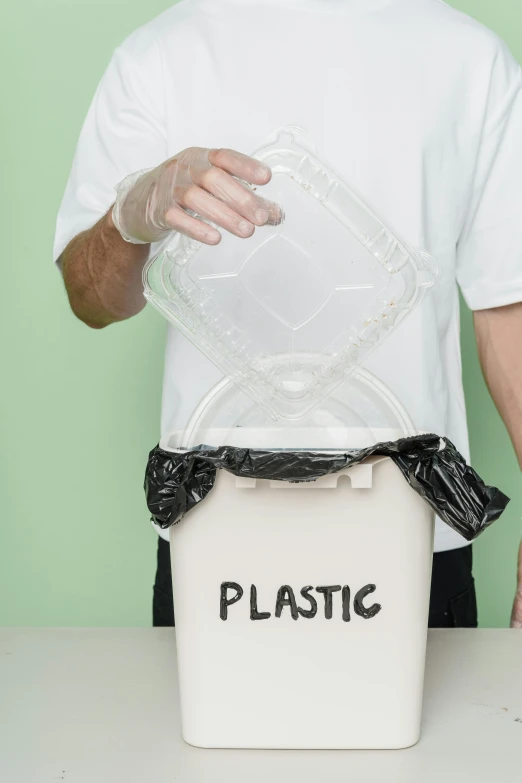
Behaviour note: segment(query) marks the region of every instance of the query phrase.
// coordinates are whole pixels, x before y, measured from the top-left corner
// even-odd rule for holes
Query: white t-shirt
[[[84,125],[58,219],[54,252],[56,259],[74,235],[96,223],[115,200],[114,186],[130,172],[154,166],[188,146],[231,147],[250,154],[275,128],[294,122],[312,135],[320,156],[357,189],[407,242],[431,252],[442,269],[438,283],[406,323],[366,364],[406,406],[417,429],[448,436],[468,458],[468,440],[461,374],[458,285],[471,309],[491,308],[522,300],[522,71],[505,46],[492,32],[438,0],[184,0],[130,36],[116,51],[99,86]],[[162,433],[183,427],[197,403],[222,374],[177,331],[169,327],[166,351],[162,421]],[[435,549],[439,551],[465,545],[466,541],[438,521]]]

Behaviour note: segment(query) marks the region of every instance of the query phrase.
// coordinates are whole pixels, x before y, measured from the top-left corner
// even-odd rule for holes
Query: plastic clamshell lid
[[[258,191],[263,197],[282,206],[285,218],[280,225],[258,228],[253,236],[244,240],[224,232],[219,246],[207,246],[175,233],[144,269],[145,297],[229,377],[276,418],[300,419],[328,396],[364,362],[370,353],[397,329],[437,278],[437,268],[431,256],[406,245],[334,171],[317,159],[311,143],[303,130],[290,126],[277,133],[274,141],[253,154],[272,168],[272,181]]]
[[[275,422],[270,414],[252,400],[249,395],[228,379],[223,379],[208,392],[195,408],[183,432],[176,441],[177,447],[184,451],[206,447],[236,446],[274,450],[282,449],[314,451],[319,450],[337,450],[343,452],[348,449],[372,446],[377,443],[411,436],[419,434],[405,408],[393,393],[375,376],[363,368],[359,368],[349,379],[305,416],[297,420],[281,419]]]

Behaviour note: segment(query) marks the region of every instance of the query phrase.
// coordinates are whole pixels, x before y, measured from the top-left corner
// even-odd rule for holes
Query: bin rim
[[[280,428],[276,426],[271,428],[263,427],[211,428],[200,431],[203,437],[202,442],[189,447],[185,447],[186,429],[175,430],[162,436],[159,446],[163,451],[177,453],[212,451],[224,446],[242,449],[248,448],[263,451],[275,451],[331,453],[344,453],[349,450],[366,448],[379,443],[395,442],[406,437],[427,434],[419,431],[405,433],[399,428],[379,428],[371,430],[364,428],[325,428],[323,432],[318,428]],[[322,433],[324,441],[319,440]]]

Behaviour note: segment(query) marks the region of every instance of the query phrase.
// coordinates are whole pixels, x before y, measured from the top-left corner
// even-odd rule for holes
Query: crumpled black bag
[[[196,450],[178,453],[167,452],[156,446],[150,453],[146,470],[144,486],[148,507],[154,521],[164,529],[176,523],[198,503],[204,500],[213,487],[217,469],[222,469],[241,477],[297,482],[310,481],[358,463],[372,455],[389,456],[399,468],[410,486],[424,498],[443,521],[467,540],[472,541],[502,514],[510,500],[499,489],[486,485],[448,439],[433,435],[422,435],[391,442],[381,443],[365,449],[352,449],[342,453],[250,449],[225,446],[215,449],[202,446]]]

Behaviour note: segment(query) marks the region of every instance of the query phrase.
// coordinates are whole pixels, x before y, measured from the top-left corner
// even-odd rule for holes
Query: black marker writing
[[[237,582],[224,582],[221,584],[220,597],[220,618],[226,622],[228,615],[228,607],[240,600],[243,595],[243,588]],[[230,600],[227,595],[229,589],[233,589],[237,592]]]

